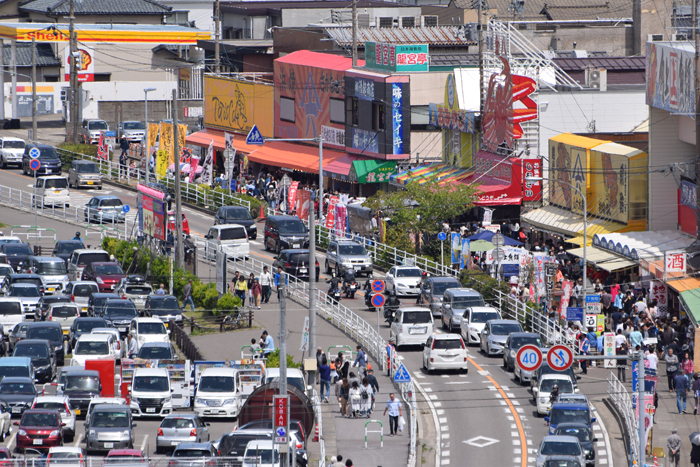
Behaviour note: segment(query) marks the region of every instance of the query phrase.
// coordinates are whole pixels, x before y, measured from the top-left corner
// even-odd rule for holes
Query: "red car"
[[[175,219],[175,211],[168,211],[168,225],[167,227],[170,232],[170,230],[174,231],[176,230]],[[183,218],[182,224],[183,234],[190,235],[190,231],[186,215],[182,212],[182,220]]]
[[[146,458],[141,450],[133,449],[114,449],[109,451],[104,461],[104,465],[115,465],[117,464],[122,465],[127,464],[131,465],[146,462]]]
[[[9,449],[5,447],[0,447],[0,467],[9,467],[13,466],[14,462],[13,461],[12,455]]]
[[[82,275],[82,280],[87,281],[94,281],[98,283],[99,292],[112,292],[119,280],[126,277],[126,275],[119,264],[115,262],[96,262],[87,265],[84,269]]]
[[[20,421],[13,424],[19,427],[16,436],[17,449],[21,451],[26,448],[45,449],[62,445],[63,436],[62,435],[64,423],[62,423],[60,413],[56,410],[34,409],[29,409],[24,412]]]

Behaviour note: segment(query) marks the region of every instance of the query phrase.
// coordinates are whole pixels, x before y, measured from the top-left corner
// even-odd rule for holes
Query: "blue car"
[[[573,402],[554,402],[550,408],[548,416],[545,417],[545,422],[549,423],[549,434],[552,435],[555,433],[557,426],[561,423],[578,423],[586,425],[590,429],[592,424],[596,419],[591,416],[590,408],[587,403]]]
[[[40,167],[37,172],[37,175],[60,175],[62,171],[62,163],[58,155],[53,147],[45,144],[27,144],[22,159],[21,167],[23,174],[34,175],[34,171],[30,167],[30,163],[32,159],[30,155],[30,151],[35,148],[39,150],[40,154],[38,159],[40,163]]]

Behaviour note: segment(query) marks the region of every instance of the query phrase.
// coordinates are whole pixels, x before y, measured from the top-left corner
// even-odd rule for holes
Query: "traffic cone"
[[[654,467],[658,467],[658,460],[656,454],[654,457]]]
[[[261,219],[265,217],[264,212],[263,204],[261,204],[260,207],[260,211],[259,218],[261,218]]]
[[[320,437],[319,430],[319,425],[320,424],[316,423],[315,432],[313,440],[314,442],[318,442]]]

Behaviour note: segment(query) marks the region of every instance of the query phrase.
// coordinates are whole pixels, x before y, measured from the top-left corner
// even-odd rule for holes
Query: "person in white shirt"
[[[655,372],[657,371],[658,363],[658,358],[653,350],[653,346],[650,346],[648,351],[645,352],[645,366],[651,370]]]
[[[616,345],[616,349],[618,349],[621,347],[622,343],[626,342],[626,338],[625,337],[622,333],[622,329],[618,329],[615,338]]]
[[[260,282],[262,289],[262,303],[268,303],[271,295],[272,276],[267,266],[265,266],[261,275],[260,276]]]

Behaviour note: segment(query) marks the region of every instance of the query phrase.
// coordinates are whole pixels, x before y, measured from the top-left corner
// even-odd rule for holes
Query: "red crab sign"
[[[504,67],[500,74],[492,74],[489,82],[486,100],[484,108],[483,125],[484,143],[488,149],[495,152],[498,147],[506,146],[513,149],[513,140],[521,138],[523,133],[520,123],[537,118],[537,105],[529,96],[537,88],[534,80],[528,77],[517,75],[512,75],[507,58],[499,57],[503,63]]]

